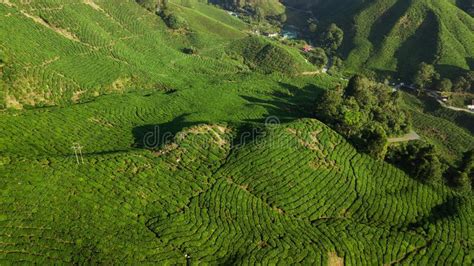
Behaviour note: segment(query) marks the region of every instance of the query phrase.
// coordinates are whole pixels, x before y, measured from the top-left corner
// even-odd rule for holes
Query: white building
[[[470,111],[474,111],[474,100],[472,100],[471,105],[467,105],[467,107]]]

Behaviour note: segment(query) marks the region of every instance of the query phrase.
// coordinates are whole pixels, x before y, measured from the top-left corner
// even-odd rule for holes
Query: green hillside
[[[194,1],[191,6],[170,2],[170,8],[177,14],[186,18],[188,28],[180,30],[170,30],[158,16],[142,8],[133,1],[83,1],[79,2],[41,1],[34,4],[17,1],[9,1],[0,5],[2,20],[0,28],[0,43],[3,54],[9,59],[4,68],[2,80],[8,85],[1,102],[3,108],[21,108],[25,106],[46,106],[86,101],[100,95],[146,88],[164,90],[189,86],[189,79],[181,73],[192,73],[194,82],[202,81],[211,73],[219,73],[221,77],[212,75],[218,80],[230,74],[237,74],[242,71],[242,65],[227,58],[225,50],[229,42],[245,37],[246,24],[228,15],[225,11]],[[191,56],[183,53],[183,48],[194,47],[199,50],[199,56]]]
[[[332,260],[343,261],[348,264],[387,264],[395,262],[422,264],[428,261],[445,261],[450,264],[472,264],[471,248],[462,243],[471,242],[472,197],[453,192],[440,185],[425,185],[413,180],[396,168],[359,154],[340,136],[318,121],[305,119],[282,125],[270,123],[242,145],[231,145],[240,143],[239,121],[258,118],[267,111],[265,107],[250,106],[236,93],[215,93],[210,102],[227,104],[210,106],[203,104],[193,106],[190,102],[201,102],[198,95],[212,95],[205,91],[186,90],[177,94],[155,93],[151,95],[132,94],[102,97],[94,102],[69,107],[26,111],[19,115],[1,117],[1,131],[11,133],[2,138],[1,172],[2,176],[2,242],[0,259],[4,262],[75,263],[186,263],[186,253],[190,263],[283,263],[322,264]],[[131,148],[147,132],[154,132],[154,125],[176,134],[176,138],[157,150]],[[82,143],[84,164],[78,164],[70,146],[72,140]],[[172,113],[184,112],[175,118]],[[60,132],[71,132],[68,137]],[[223,121],[214,124],[205,121]],[[5,146],[6,140],[14,142]]]
[[[418,64],[423,61],[433,63],[437,66],[440,72],[449,76],[460,69],[468,69],[473,67],[474,49],[474,19],[449,0],[422,0],[410,1],[388,0],[354,1],[350,0],[322,1],[311,2],[302,0],[302,1],[287,1],[286,4],[313,9],[313,13],[323,25],[334,22],[343,27],[345,33],[345,43],[341,50],[347,60],[345,65],[349,71],[357,71],[360,67],[395,76],[409,77]]]
[[[448,186],[447,182],[423,182],[391,164],[359,152],[345,137],[315,118],[321,96],[348,86],[358,98],[364,98],[363,90],[339,76],[322,73],[307,61],[299,43],[268,38],[253,32],[250,25],[214,5],[200,0],[169,0],[165,10],[146,9],[134,0],[0,0],[0,265],[31,264],[222,265],[432,265],[472,265],[474,257],[474,199],[471,191]],[[473,147],[472,116],[451,112],[404,92],[399,102],[390,87],[381,87],[378,97],[365,97],[371,101],[387,96],[397,109],[398,104],[413,116],[414,127],[424,141],[434,144],[443,154],[443,159],[455,166],[462,153]],[[469,33],[464,41],[454,36],[446,39],[458,53],[444,64],[465,64],[458,55],[470,52]],[[356,98],[346,94],[344,105],[344,122],[357,122],[351,108]],[[277,1],[244,1],[260,4],[266,8],[283,8]],[[355,67],[365,65],[357,63],[351,52],[347,63]],[[362,115],[385,115],[380,107],[377,112],[358,112]],[[374,53],[367,62],[382,64]],[[471,18],[451,17],[470,23]],[[377,88],[382,84],[369,81]],[[440,6],[433,1],[430,7]]]

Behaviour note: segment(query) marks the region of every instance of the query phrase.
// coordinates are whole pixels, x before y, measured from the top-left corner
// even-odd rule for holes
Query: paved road
[[[450,109],[456,111],[461,111],[470,113],[474,113],[474,111],[472,111],[468,109],[456,107],[448,105],[440,99],[438,95],[434,92],[431,91],[427,93],[427,94],[435,99],[442,107]]]

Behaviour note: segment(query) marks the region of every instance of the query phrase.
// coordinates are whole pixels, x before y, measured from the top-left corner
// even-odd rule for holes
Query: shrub
[[[187,54],[194,55],[198,54],[198,49],[192,46],[187,48],[184,48],[182,51]]]

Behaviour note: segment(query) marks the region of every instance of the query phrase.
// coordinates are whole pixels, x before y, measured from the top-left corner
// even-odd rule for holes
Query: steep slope
[[[7,83],[5,95],[0,102],[1,107],[11,107],[53,105],[80,102],[103,94],[133,90],[138,88],[161,89],[165,90],[170,87],[183,87],[190,82],[174,78],[184,71],[191,72],[196,79],[201,78],[211,71],[215,73],[230,72],[238,73],[238,66],[231,61],[221,57],[224,52],[223,48],[227,42],[244,37],[245,24],[219,9],[203,4],[196,3],[197,8],[192,8],[172,3],[173,11],[186,18],[189,25],[187,31],[170,31],[159,17],[143,8],[131,0],[127,1],[39,1],[32,3],[11,0],[0,2],[0,48],[9,59],[4,68],[2,79]],[[181,51],[191,45],[201,51],[201,56],[197,57],[187,55]]]
[[[460,69],[467,69],[472,68],[474,53],[474,19],[456,6],[451,0],[409,0],[405,1],[393,0],[349,1],[345,0],[327,1],[323,0],[311,3],[310,7],[314,10],[314,14],[320,19],[322,24],[334,22],[345,28],[346,38],[342,51],[347,59],[346,65],[348,69],[354,71],[362,67],[390,74],[398,72],[403,76],[407,77],[421,61],[425,61],[436,64],[441,72],[448,75]],[[299,1],[299,6],[310,3],[310,1]],[[292,1],[287,1],[287,5],[292,5]]]
[[[180,89],[202,82],[219,82],[230,75],[239,75],[249,70],[246,65],[231,58],[227,54],[229,44],[247,37],[250,31],[247,24],[215,6],[195,0],[174,0],[168,1],[169,10],[184,21],[184,27],[177,29],[170,29],[161,17],[142,7],[133,0],[122,1],[116,0],[72,1],[47,1],[29,2],[11,0],[0,2],[0,61],[0,85],[5,88],[0,95],[0,109],[63,105],[88,101],[101,95],[139,90],[161,90],[166,91]],[[302,70],[314,70],[295,49],[291,48],[291,60],[297,61]],[[197,53],[191,54],[185,52],[191,48]]]

